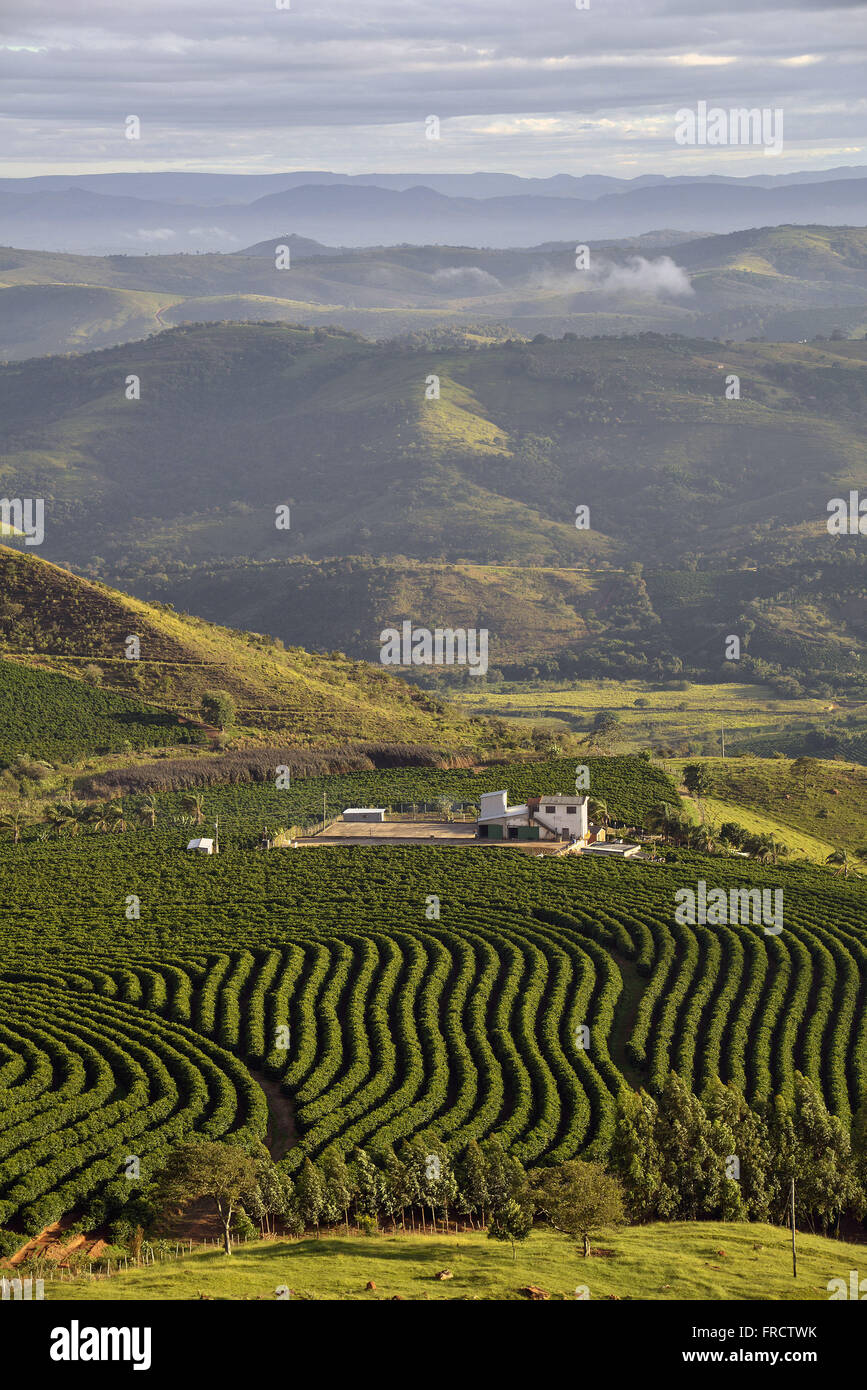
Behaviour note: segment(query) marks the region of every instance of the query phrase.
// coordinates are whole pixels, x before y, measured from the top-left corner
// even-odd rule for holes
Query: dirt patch
[[[267,1077],[260,1071],[248,1068],[250,1074],[265,1094],[268,1106],[268,1126],[265,1138],[265,1143],[273,1160],[278,1162],[298,1140],[298,1133],[293,1104],[291,1100],[279,1082]]]
[[[53,1263],[59,1268],[80,1264],[82,1260],[96,1260],[106,1247],[105,1240],[95,1235],[78,1233],[67,1237],[65,1232],[75,1219],[71,1215],[43,1229],[38,1235],[27,1241],[22,1237],[24,1242],[21,1248],[4,1263],[13,1268],[35,1258],[44,1259]]]
[[[222,1227],[212,1202],[205,1197],[192,1202],[181,1213],[167,1213],[162,1216],[158,1224],[158,1237],[166,1240],[187,1243],[191,1241],[195,1245],[222,1239]]]

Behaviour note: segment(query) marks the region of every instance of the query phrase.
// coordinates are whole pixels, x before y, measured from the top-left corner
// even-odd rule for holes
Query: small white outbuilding
[[[214,850],[214,840],[210,838],[198,838],[190,840],[186,848],[191,851],[195,851],[207,854],[213,854]]]

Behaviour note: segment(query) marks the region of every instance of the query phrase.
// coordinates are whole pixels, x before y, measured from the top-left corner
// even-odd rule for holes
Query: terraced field
[[[0,1220],[34,1232],[74,1207],[99,1214],[131,1193],[130,1160],[138,1157],[144,1177],[182,1134],[266,1133],[268,1102],[249,1069],[277,1080],[294,1110],[299,1139],[283,1160],[291,1170],[331,1144],[381,1149],[405,1136],[431,1132],[456,1150],[472,1138],[496,1134],[526,1162],[605,1153],[611,1139],[614,1098],[624,1077],[657,1089],[673,1066],[698,1092],[715,1075],[738,1082],[753,1103],[791,1094],[796,1068],[817,1083],[833,1111],[847,1121],[867,1091],[867,897],[863,886],[808,867],[774,868],[692,855],[674,864],[530,860],[508,850],[339,848],[265,852],[237,850],[196,860],[169,846],[163,833],[140,832],[1,847],[0,905],[5,923],[0,978]],[[786,928],[768,937],[759,926],[679,926],[673,918],[674,892],[702,877],[709,886],[783,888]],[[133,894],[141,915],[127,918]]]

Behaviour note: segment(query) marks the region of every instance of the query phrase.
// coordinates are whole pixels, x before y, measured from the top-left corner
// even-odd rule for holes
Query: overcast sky
[[[0,173],[14,175],[168,168],[262,172],[326,168],[344,172],[495,169],[521,174],[764,173],[867,163],[864,84],[867,1],[787,0],[591,0],[585,11],[569,0],[290,0],[207,0],[1,0],[0,5]],[[782,155],[768,156],[760,148],[684,148],[674,143],[675,111],[702,100],[712,105],[783,108],[785,137]],[[123,123],[129,114],[141,117],[141,140],[126,140]],[[440,117],[440,140],[425,139],[425,117]]]

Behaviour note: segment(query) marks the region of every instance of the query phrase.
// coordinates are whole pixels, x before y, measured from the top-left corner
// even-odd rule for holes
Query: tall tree
[[[487,1181],[487,1167],[485,1159],[477,1140],[472,1139],[456,1165],[456,1174],[459,1195],[458,1202],[460,1209],[471,1218],[479,1214],[481,1226],[485,1226],[485,1215],[490,1203],[490,1194]]]
[[[305,1160],[295,1182],[295,1202],[299,1215],[306,1225],[315,1225],[318,1238],[320,1223],[326,1203],[325,1189],[322,1177],[317,1167],[308,1156]]]
[[[383,1208],[385,1192],[383,1176],[364,1149],[358,1146],[355,1151],[350,1168],[351,1178],[355,1196],[355,1207],[357,1214],[378,1219]]]
[[[702,797],[710,794],[712,787],[711,779],[707,770],[703,764],[697,763],[689,763],[683,769],[683,782],[690,794],[696,797]]]
[[[645,1090],[634,1091],[623,1085],[618,1095],[614,1133],[610,1158],[611,1167],[623,1185],[630,1217],[636,1221],[650,1221],[658,1215],[658,1204],[662,1175],[662,1161],[656,1136],[658,1114],[656,1102]]]
[[[801,1207],[809,1213],[810,1223],[826,1232],[837,1223],[844,1209],[863,1210],[863,1194],[858,1186],[849,1131],[836,1116],[830,1114],[817,1088],[803,1075],[796,1072],[793,1113],[798,1173],[794,1175]]]
[[[617,1178],[610,1174],[598,1163],[573,1160],[549,1169],[542,1169],[533,1174],[534,1192],[537,1208],[553,1228],[581,1243],[584,1257],[590,1256],[592,1233],[625,1222],[623,1189]]]
[[[661,1217],[693,1220],[717,1214],[726,1201],[724,1155],[731,1152],[731,1136],[726,1149],[724,1137],[714,1129],[699,1098],[690,1092],[678,1075],[672,1071],[667,1079],[659,1098],[656,1137],[662,1161],[660,1189],[659,1213]]]
[[[233,1215],[246,1194],[255,1189],[257,1178],[256,1165],[252,1156],[237,1145],[207,1141],[190,1141],[175,1147],[155,1182],[156,1201],[164,1208],[171,1206],[183,1207],[200,1198],[210,1198],[222,1225],[225,1254],[231,1255],[231,1226]]]
[[[234,699],[228,692],[219,690],[212,690],[204,693],[201,700],[201,710],[202,716],[206,722],[223,731],[234,723],[236,715],[236,707]]]
[[[814,757],[803,755],[794,760],[791,766],[791,775],[802,778],[803,791],[806,795],[809,780],[815,779],[820,767],[820,761]]]
[[[319,1163],[325,1189],[325,1201],[330,1215],[332,1211],[343,1217],[347,1232],[349,1227],[349,1210],[355,1194],[350,1170],[341,1151],[335,1146],[331,1146],[321,1156]]]
[[[517,1259],[517,1242],[527,1239],[533,1228],[533,1212],[531,1207],[514,1198],[510,1198],[492,1213],[487,1232],[488,1239],[511,1243],[513,1262]]]

